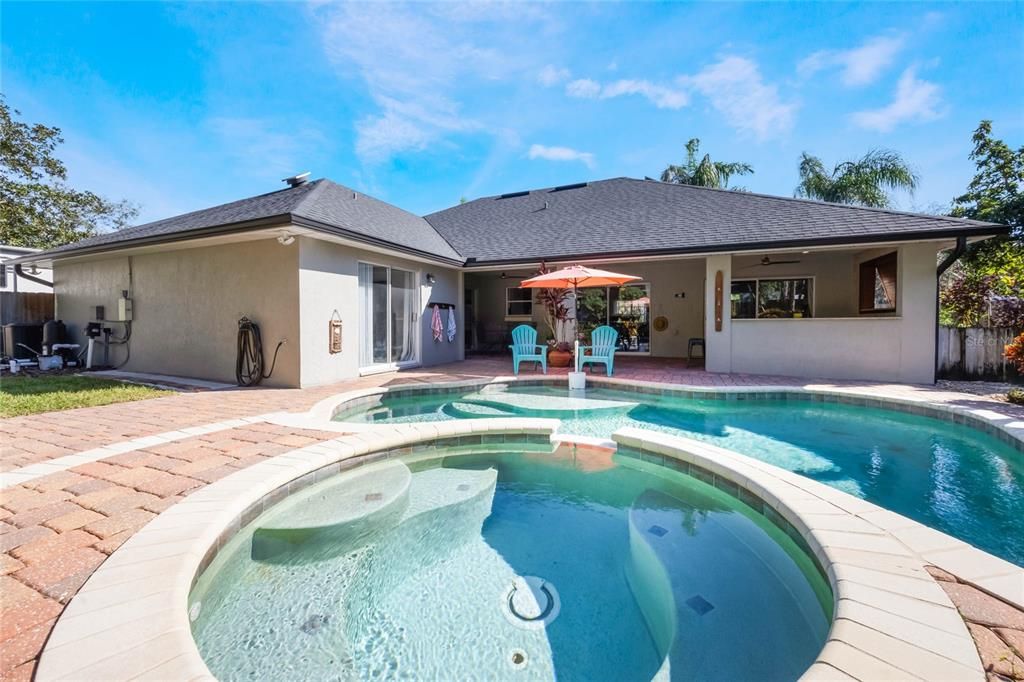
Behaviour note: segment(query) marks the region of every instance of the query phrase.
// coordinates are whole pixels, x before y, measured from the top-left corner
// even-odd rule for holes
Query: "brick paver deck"
[[[63,608],[97,567],[132,534],[185,495],[249,465],[300,446],[339,436],[334,432],[309,431],[260,423],[114,456],[0,491],[0,606],[0,679],[29,679],[46,638]]]
[[[319,400],[344,391],[384,385],[434,382],[464,378],[503,376],[511,374],[510,360],[503,357],[471,358],[464,362],[417,370],[370,376],[312,389],[275,389],[263,388],[185,393],[137,402],[65,411],[44,416],[34,415],[0,420],[0,472],[126,440],[192,426],[275,411],[304,412]],[[777,376],[709,373],[697,368],[687,368],[684,359],[627,358],[617,359],[615,377],[621,379],[708,387],[802,385],[802,380]],[[1024,409],[975,396],[935,389],[931,387],[855,382],[812,382],[819,386],[863,386],[891,396],[912,396],[927,393],[929,399],[956,403],[965,406],[991,408],[996,404],[1004,413],[1015,413],[1024,418]],[[549,368],[549,375],[567,374],[568,368]],[[524,364],[522,377],[536,373]]]
[[[304,445],[339,436],[334,432],[313,431],[260,423],[244,426],[115,455],[0,490],[0,679],[30,679],[43,644],[65,605],[105,558],[156,515],[195,490],[260,460]],[[452,365],[368,377],[313,389],[252,389],[215,392],[184,393],[146,401],[0,420],[0,472],[130,439],[193,426],[276,411],[304,412],[322,398],[358,388],[509,375],[511,367],[507,358],[478,358]],[[616,378],[701,386],[802,385],[799,380],[778,377],[711,373],[685,367],[684,361],[625,357],[616,367]],[[910,396],[926,394],[931,400],[992,409],[993,401],[927,387],[817,382],[817,386],[862,386],[887,395]],[[548,373],[563,374],[569,370],[553,368]],[[1014,410],[1008,405],[998,405],[1003,413]]]

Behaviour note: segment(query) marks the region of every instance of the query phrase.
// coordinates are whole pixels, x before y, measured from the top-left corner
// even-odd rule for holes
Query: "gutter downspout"
[[[52,289],[53,287],[53,283],[26,273],[23,271],[23,267],[21,263],[13,265],[16,276],[20,277],[32,282],[46,286]]]
[[[939,322],[940,304],[940,283],[941,277],[966,251],[967,245],[966,240],[966,236],[958,236],[956,240],[956,244],[953,250],[949,254],[937,267],[936,282],[937,287],[936,291],[935,308],[935,337],[934,360],[934,370],[933,383],[937,383],[939,367],[939,342],[940,326]]]

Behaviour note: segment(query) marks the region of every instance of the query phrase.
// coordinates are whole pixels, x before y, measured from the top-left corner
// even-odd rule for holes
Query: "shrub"
[[[1024,389],[1014,388],[1009,391],[1007,395],[1007,400],[1012,403],[1020,405],[1024,405]]]
[[[1005,347],[1004,352],[1006,359],[1010,361],[1019,372],[1024,373],[1024,332],[1016,337]]]

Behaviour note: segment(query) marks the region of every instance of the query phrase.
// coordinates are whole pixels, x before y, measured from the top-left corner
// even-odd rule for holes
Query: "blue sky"
[[[971,179],[970,134],[982,118],[994,119],[995,133],[1015,146],[1024,144],[1024,8],[1023,3],[654,3],[462,4],[34,3],[3,2],[0,88],[24,119],[60,126],[67,142],[61,150],[74,184],[141,205],[140,220],[150,220],[283,187],[279,179],[306,169],[422,214],[454,204],[458,199],[607,177],[658,175],[667,163],[680,161],[687,138],[700,137],[703,149],[719,160],[751,162],[757,172],[738,181],[752,191],[791,195],[797,181],[797,160],[806,149],[830,165],[880,146],[902,152],[922,177],[916,195],[896,197],[899,208],[941,210]]]

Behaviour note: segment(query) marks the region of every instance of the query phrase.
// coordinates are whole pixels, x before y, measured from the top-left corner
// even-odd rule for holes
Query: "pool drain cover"
[[[514,649],[511,653],[509,660],[510,666],[515,670],[523,670],[528,664],[528,659],[525,651],[518,649]]]
[[[503,594],[502,603],[503,612],[509,621],[518,627],[529,629],[542,628],[555,619],[560,613],[560,599],[556,590],[551,584],[536,576],[522,576],[516,578]]]

